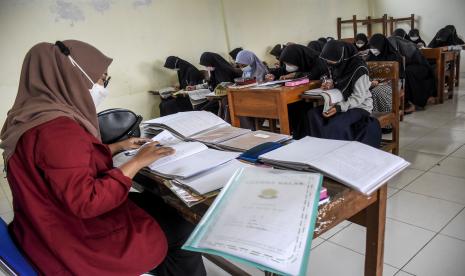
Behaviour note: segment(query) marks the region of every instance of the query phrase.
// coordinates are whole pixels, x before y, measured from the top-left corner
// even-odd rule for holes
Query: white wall
[[[108,71],[112,78],[109,88],[111,95],[99,109],[114,107],[124,107],[135,111],[147,118],[158,114],[158,106],[157,97],[149,95],[147,91],[177,82],[176,74],[162,67],[166,57],[170,55],[178,55],[197,65],[201,53],[208,50],[227,54],[224,29],[220,27],[223,21],[218,0],[158,0],[154,1],[140,0],[127,1],[107,0],[78,1],[60,0],[55,1],[49,0],[1,0],[0,5],[0,32],[2,39],[0,45],[0,96],[0,124],[3,125],[4,119],[16,96],[21,66],[25,54],[36,43],[45,41],[53,43],[57,40],[76,39],[85,41],[95,46],[114,60]]]
[[[225,16],[230,42],[232,48],[241,46],[256,53],[258,57],[270,62],[274,58],[267,53],[277,43],[295,42],[304,44],[323,36],[337,36],[336,29],[337,16],[345,19],[352,18],[353,13],[364,19],[368,14],[368,0],[299,0],[224,0]],[[352,28],[343,30],[343,36],[353,36]]]
[[[379,17],[386,13],[390,16],[397,17],[406,17],[413,13],[418,20],[415,24],[420,31],[421,36],[426,43],[429,43],[439,29],[447,25],[451,24],[455,26],[459,35],[465,36],[465,0],[379,0],[373,0],[371,4],[371,14],[377,17]],[[407,23],[398,25],[408,32],[411,26]]]

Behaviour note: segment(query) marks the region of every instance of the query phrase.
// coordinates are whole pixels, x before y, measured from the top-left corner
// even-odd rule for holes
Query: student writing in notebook
[[[174,56],[169,56],[166,60],[164,66],[165,68],[176,71],[178,79],[179,85],[179,89],[193,90],[196,89],[196,85],[202,85],[204,78],[202,72],[198,70],[195,66],[188,62],[178,57]],[[168,115],[183,111],[192,111],[192,105],[188,97],[171,97],[167,99],[162,99],[159,105],[160,111],[160,116]]]
[[[246,50],[241,50],[237,55],[236,59],[236,63],[243,73],[241,77],[248,78],[256,78],[257,82],[261,83],[265,80],[265,76],[268,72],[267,68],[263,63],[253,52]]]
[[[365,34],[361,33],[360,33],[356,35],[354,44],[359,52],[364,51],[368,49],[369,49],[369,45],[367,36]]]
[[[1,146],[7,170],[7,177],[13,196],[14,218],[9,228],[16,242],[32,263],[40,275],[140,275],[155,268],[157,275],[206,275],[201,255],[181,250],[181,246],[194,228],[159,198],[142,193],[129,193],[133,178],[140,169],[163,157],[173,153],[172,148],[156,147],[155,142],[143,147],[134,158],[117,168],[113,167],[112,156],[117,149],[103,144],[100,139],[96,108],[102,97],[108,94],[106,71],[112,60],[89,44],[74,39],[55,43],[40,43],[31,48],[24,59],[17,96],[1,132]],[[138,206],[147,207],[148,213]]]
[[[223,57],[216,53],[208,52],[204,52],[200,58],[200,64],[205,67],[208,72],[210,77],[209,82],[210,90],[214,90],[217,85],[222,82],[234,82],[234,78],[240,77],[242,74],[242,70],[235,68],[224,59]]]
[[[285,65],[281,62],[279,60],[281,54],[283,50],[286,46],[281,44],[277,44],[270,50],[269,54],[275,57],[276,61],[273,65],[274,66],[268,66],[268,69],[269,73],[265,76],[265,80],[267,81],[271,81],[275,79],[279,79],[282,75],[286,74]]]
[[[368,69],[365,63],[358,54],[353,44],[341,41],[331,40],[325,46],[320,56],[327,64],[331,71],[332,76],[332,80],[322,84],[322,89],[329,89],[336,88],[340,90],[343,96],[343,101],[336,103],[331,103],[334,105],[327,112],[323,113],[323,107],[314,108],[308,112],[308,125],[307,127],[308,135],[321,138],[344,140],[356,140],[375,147],[379,147],[381,139],[381,129],[378,121],[370,116],[373,108],[370,89],[371,82],[368,76]]]
[[[457,35],[457,33],[456,29],[454,25],[448,25],[441,29],[440,29],[432,40],[428,45],[428,47],[433,48],[448,46],[459,45],[463,45],[465,44],[464,40]]]
[[[410,41],[416,44],[418,48],[422,48],[426,47],[426,43],[423,41],[421,37],[418,29],[413,29],[408,32],[409,39]]]
[[[287,46],[283,51],[280,56],[280,61],[285,64],[287,74],[280,77],[280,79],[290,79],[303,77],[307,77],[313,80],[318,80],[327,70],[326,65],[318,57],[319,53],[305,46],[296,44],[292,44]]]

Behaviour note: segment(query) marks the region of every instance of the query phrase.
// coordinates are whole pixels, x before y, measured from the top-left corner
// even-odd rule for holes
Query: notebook
[[[324,101],[324,106],[323,111],[326,112],[334,105],[344,100],[343,96],[340,90],[336,89],[324,90],[320,88],[309,90],[303,93],[307,95],[318,96],[319,96],[323,97]]]
[[[275,133],[259,130],[260,131],[255,131],[247,133],[237,137],[227,140],[218,144],[220,147],[231,150],[241,151],[245,151],[250,149],[258,145],[268,142],[276,142],[281,143],[290,140],[292,137],[288,135]]]
[[[299,140],[272,151],[260,156],[262,162],[283,167],[301,170],[316,170],[366,195],[370,194],[407,167],[409,163],[400,157],[394,155],[355,141],[344,141],[316,138],[307,136]]]
[[[210,112],[204,111],[190,111],[186,112],[182,112],[146,121],[142,124],[148,125],[150,127],[155,127],[165,129],[184,140],[195,140],[210,144],[214,144],[236,137],[245,133],[250,132],[250,130],[233,127],[219,117]]]
[[[211,169],[238,157],[239,153],[235,152],[223,151],[208,148],[207,146],[199,142],[185,142],[175,138],[172,134],[167,131],[164,131],[151,139],[154,141],[158,141],[161,145],[170,147],[175,150],[174,154],[160,158],[148,166],[151,171],[158,175],[168,178],[187,178]],[[136,154],[139,149],[120,153],[113,157],[113,163],[116,168],[117,167],[130,160]],[[145,146],[144,144],[141,148]]]
[[[204,172],[200,174],[188,178],[175,180],[176,183],[181,185],[187,187],[199,195],[203,195],[223,188],[235,172],[237,170],[241,168],[253,167],[254,166],[239,161],[235,159],[230,161],[212,169]]]
[[[316,216],[322,178],[320,174],[307,173],[260,168],[244,168],[237,171],[229,181],[225,188],[220,193],[194,230],[182,248],[188,250],[217,255],[234,261],[238,261],[266,271],[282,275],[306,275]]]

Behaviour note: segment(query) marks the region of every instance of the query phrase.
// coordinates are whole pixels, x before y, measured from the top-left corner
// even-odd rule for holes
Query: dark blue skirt
[[[322,106],[309,110],[307,114],[308,120],[308,135],[311,136],[321,138],[341,140],[356,141],[378,148],[380,147],[382,134],[380,125],[377,119],[370,116],[370,113],[365,110],[357,108],[350,109],[346,112],[341,112],[336,114],[329,118],[323,118],[322,113],[323,107]]]

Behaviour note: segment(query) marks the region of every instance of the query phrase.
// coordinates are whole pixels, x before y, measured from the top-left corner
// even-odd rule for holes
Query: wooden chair
[[[398,62],[389,61],[383,61],[381,62],[367,62],[369,69],[370,78],[383,79],[391,81],[392,95],[392,105],[391,112],[374,112],[373,117],[377,118],[382,128],[389,126],[392,126],[392,139],[383,139],[381,145],[383,150],[392,152],[393,154],[398,155],[399,153],[399,140],[400,100],[399,77],[399,66]]]

